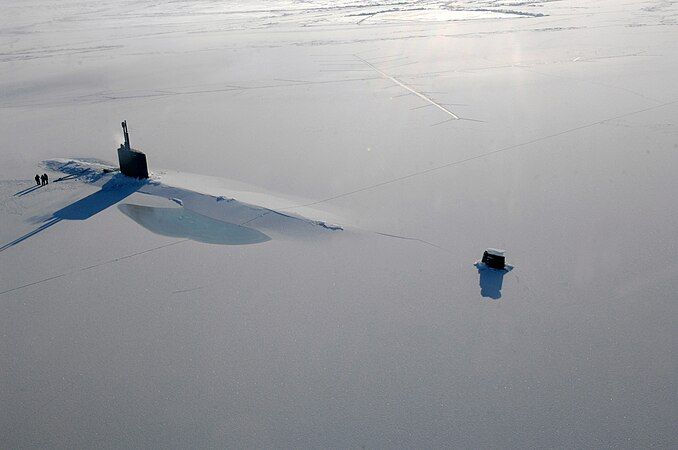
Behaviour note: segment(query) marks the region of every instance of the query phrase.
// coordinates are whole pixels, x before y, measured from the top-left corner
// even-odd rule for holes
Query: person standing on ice
[[[43,175],[44,183],[46,186],[49,182],[48,179],[48,175],[45,173]]]
[[[41,179],[40,175],[36,174],[35,177],[36,184],[39,186],[41,185]]]

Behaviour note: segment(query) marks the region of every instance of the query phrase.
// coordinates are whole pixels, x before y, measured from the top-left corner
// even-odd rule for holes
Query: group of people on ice
[[[43,186],[49,183],[48,175],[45,173],[42,175],[40,175],[36,174],[35,177],[36,184],[39,186]]]

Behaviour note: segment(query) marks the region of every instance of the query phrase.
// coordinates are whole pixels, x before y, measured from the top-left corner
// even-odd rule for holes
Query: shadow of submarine
[[[116,174],[102,186],[100,190],[81,199],[55,212],[43,222],[40,226],[26,234],[0,247],[0,252],[12,247],[41,232],[55,225],[63,220],[86,220],[122,200],[140,189],[146,182],[130,179],[120,174]]]
[[[210,244],[227,245],[244,245],[265,242],[271,240],[269,236],[255,229],[205,216],[181,207],[161,208],[130,204],[119,205],[120,211],[146,229],[154,233],[170,237],[183,238]],[[20,237],[0,247],[0,253],[38,234],[64,220],[71,221],[86,220],[151,184],[148,180],[137,180],[118,173],[105,183],[100,190],[62,208],[43,220],[40,226]]]
[[[170,237],[183,238],[210,244],[227,245],[244,245],[265,242],[271,239],[268,235],[252,228],[215,219],[190,211],[182,207],[163,208],[129,204],[125,204],[118,207],[124,214],[146,229],[154,233]],[[38,234],[64,220],[71,221],[86,220],[121,201],[151,183],[147,180],[136,180],[117,173],[102,186],[100,190],[81,199],[55,212],[50,216],[44,219],[42,224],[35,229],[16,239],[0,247],[0,253]]]

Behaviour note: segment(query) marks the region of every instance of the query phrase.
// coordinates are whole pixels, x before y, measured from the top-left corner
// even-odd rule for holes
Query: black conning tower
[[[121,122],[124,134],[124,142],[118,149],[118,156],[121,174],[128,176],[141,179],[145,179],[149,177],[146,156],[144,153],[131,148],[130,144],[128,131],[126,121]]]

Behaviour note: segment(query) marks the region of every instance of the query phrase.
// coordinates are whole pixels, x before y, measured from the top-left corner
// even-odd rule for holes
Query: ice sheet
[[[111,2],[4,0],[0,20],[0,247],[0,267],[0,447],[253,448],[501,448],[676,447],[675,299],[678,289],[676,192],[678,90],[677,5],[663,1],[357,1]],[[147,154],[150,168],[169,189],[156,196],[116,184],[101,191],[112,175],[84,180],[68,179],[34,188],[33,175],[47,171],[53,181],[62,176],[39,165],[55,157],[114,160],[121,120],[127,120],[133,145]],[[344,231],[283,225],[271,213],[249,224],[231,221],[272,238],[249,245],[208,244],[216,227],[214,211],[229,211],[234,201],[346,226]],[[472,267],[487,247],[504,248],[516,269],[499,277]],[[179,225],[183,207],[197,226]]]

